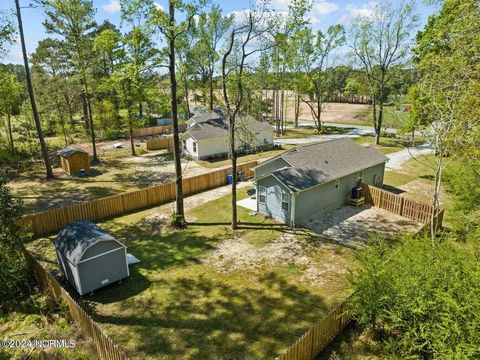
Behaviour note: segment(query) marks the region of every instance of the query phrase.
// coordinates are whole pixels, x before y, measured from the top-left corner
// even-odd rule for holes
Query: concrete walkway
[[[252,211],[257,211],[257,205],[256,198],[247,198],[237,201],[237,205],[245,208]]]

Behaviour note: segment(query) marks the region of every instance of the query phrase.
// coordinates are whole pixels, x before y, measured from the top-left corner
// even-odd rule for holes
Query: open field
[[[140,259],[141,263],[131,268],[131,276],[126,282],[104,288],[85,300],[95,319],[119,345],[126,349],[131,358],[186,359],[215,359],[219,358],[244,359],[272,358],[288,346],[345,295],[345,276],[354,263],[353,250],[325,241],[304,230],[293,230],[261,216],[250,216],[248,210],[239,207],[240,229],[232,234],[229,228],[231,198],[227,195],[197,206],[188,206],[187,218],[190,223],[185,231],[172,230],[168,225],[170,206],[167,205],[107,221],[99,224],[128,246],[128,251]],[[37,254],[48,268],[57,269],[51,237],[37,240],[28,245],[29,250]],[[245,190],[241,190],[241,198],[246,196]]]

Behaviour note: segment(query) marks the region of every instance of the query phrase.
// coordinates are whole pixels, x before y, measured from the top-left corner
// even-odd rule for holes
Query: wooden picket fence
[[[132,130],[133,136],[136,137],[150,136],[167,134],[171,134],[172,132],[172,125],[167,125],[163,126],[157,126],[141,128],[136,128]],[[179,130],[180,132],[184,132],[186,130],[187,126],[185,123],[183,124],[179,124]]]
[[[365,200],[372,205],[386,210],[422,224],[426,224],[430,223],[434,209],[432,205],[409,199],[374,186],[365,184],[360,184],[364,192]],[[441,228],[443,220],[444,210],[442,207],[435,216],[436,226]]]
[[[23,230],[37,236],[52,233],[61,229],[66,225],[74,221],[85,220],[95,221],[155,206],[175,199],[175,182],[168,183],[139,190],[102,198],[73,205],[45,211],[38,213],[26,215],[17,220],[17,225]],[[184,195],[189,195],[219,187],[227,184],[227,175],[231,173],[231,168],[226,168],[195,176],[183,179],[183,187]],[[257,165],[257,161],[252,161],[238,166],[236,171],[245,171],[245,179],[253,178],[253,173],[252,168]]]
[[[29,262],[31,270],[34,275],[41,290],[46,293],[58,302],[63,301],[67,304],[70,316],[78,326],[82,334],[94,342],[97,358],[108,360],[121,360],[128,359],[127,355],[119,348],[97,324],[92,318],[71,296],[47,270],[43,268],[39,262],[32,256],[26,252]]]
[[[278,357],[277,360],[310,360],[315,358],[348,324],[351,320],[352,317],[347,308],[349,297],[344,302],[330,311],[325,317],[312,327]]]
[[[146,141],[146,146],[147,150],[156,150],[169,149],[173,149],[173,138],[172,136],[168,136],[166,137],[165,137],[149,139]]]

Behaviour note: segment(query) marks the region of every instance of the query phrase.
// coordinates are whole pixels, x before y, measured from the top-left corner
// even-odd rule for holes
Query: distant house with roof
[[[332,210],[342,205],[358,182],[379,186],[383,185],[385,164],[388,158],[373,148],[362,146],[348,139],[338,139],[291,149],[282,154],[262,163],[254,168],[254,182],[256,187],[258,212],[276,219],[291,226],[301,225],[309,221],[309,214]]]
[[[229,121],[225,116],[218,112],[201,112],[196,114],[187,121],[187,130],[181,135],[182,139],[183,155],[199,160],[227,156],[229,153]],[[273,128],[269,123],[257,121],[252,116],[238,116],[236,123],[236,148],[238,152],[249,152],[267,149],[273,147]]]

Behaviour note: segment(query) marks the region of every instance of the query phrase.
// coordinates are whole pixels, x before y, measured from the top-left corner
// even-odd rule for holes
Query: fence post
[[[400,208],[399,215],[402,216],[403,216],[404,202],[405,198],[404,200],[404,197],[401,197],[400,204]]]

